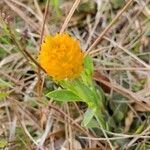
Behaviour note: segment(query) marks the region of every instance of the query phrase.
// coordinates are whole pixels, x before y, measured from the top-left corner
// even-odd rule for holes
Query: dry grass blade
[[[21,45],[17,40],[13,32],[12,32],[10,27],[8,26],[9,33],[11,37],[12,40],[20,52],[22,52],[25,57],[27,60],[28,62],[28,58],[38,67],[44,72],[46,71],[42,68],[42,66],[37,62],[38,61],[34,59],[32,55],[30,55],[30,54],[26,49],[21,46]]]
[[[138,135],[131,140],[126,147],[126,150],[127,150],[140,138],[142,137],[140,136],[147,133],[150,134],[150,126],[149,126],[139,135]],[[150,139],[150,136],[147,136],[148,139]]]
[[[24,20],[25,20],[26,23],[30,26],[31,26],[32,29],[40,34],[42,32],[39,30],[42,30],[38,27],[41,26],[36,23],[31,19],[25,15],[23,11],[13,4],[13,3],[6,0],[2,0],[15,12]]]
[[[78,129],[80,129],[84,134],[89,135],[90,135],[87,131],[78,124],[75,122],[74,121],[71,117],[66,114],[61,110],[51,104],[49,104],[49,107],[53,109],[62,114],[64,115],[62,116],[64,116],[71,121],[71,123],[78,127]]]
[[[66,18],[64,23],[61,28],[60,33],[63,33],[67,27],[70,20],[74,12],[78,6],[81,0],[76,0],[73,5],[67,17]]]
[[[133,1],[134,0],[129,0],[127,3],[122,9],[116,16],[109,24],[102,32],[92,45],[90,46],[86,52],[87,55],[100,41],[101,41],[104,36],[113,25],[119,18],[123,13],[130,5]]]
[[[150,62],[149,58],[150,56],[149,9],[148,11],[149,0],[92,0],[68,0],[31,0],[0,0],[0,36],[0,119],[0,149],[39,149],[44,150],[67,149],[74,150],[78,149],[89,150],[134,149],[149,149],[150,141],[150,113]],[[37,56],[40,50],[40,45],[44,42],[43,37],[47,34],[56,34],[60,31],[60,37],[62,32],[68,32],[79,41],[82,49],[88,51],[84,53],[91,55],[94,65],[93,69],[92,62],[87,64],[85,71],[79,79],[82,83],[78,85],[71,80],[69,90],[73,90],[73,94],[78,95],[78,101],[73,101],[74,97],[59,93],[63,88],[50,77],[45,75],[45,72],[38,62]],[[51,59],[53,62],[48,61],[47,66],[49,67],[53,66],[55,71],[57,66],[62,66],[61,74],[68,71],[64,67],[67,63],[60,65],[52,65],[57,58],[61,59],[62,54],[65,62],[69,60],[71,65],[71,54],[65,57],[66,52],[61,54],[63,48],[66,47],[67,51],[71,52],[74,45],[66,46],[64,41],[62,47]],[[47,96],[52,91],[61,89],[58,93],[60,100],[64,96],[61,102]],[[98,117],[93,114],[99,105],[103,113]],[[103,129],[99,120],[104,117],[105,127]],[[93,81],[88,81],[91,76],[91,70],[94,70]],[[61,86],[64,86],[65,91],[68,86],[66,82],[61,82]],[[75,57],[72,61],[78,61],[76,52]],[[50,58],[50,52],[45,55]],[[61,46],[58,44],[54,51]],[[73,72],[78,66],[71,70]],[[46,61],[46,57],[41,58]],[[83,102],[79,100],[83,97]],[[87,98],[88,102],[84,103]],[[5,143],[2,145],[3,139]],[[65,101],[69,99],[68,103]]]
[[[15,3],[15,4],[24,8],[29,12],[35,16],[39,21],[41,21],[41,17],[39,17],[39,15],[34,12],[33,9],[32,9],[23,3],[16,0],[9,0],[13,3]]]
[[[45,29],[44,31],[46,25],[46,21],[48,13],[50,2],[50,0],[47,0],[46,8],[45,11],[44,18],[42,26],[42,29],[40,37],[40,46],[41,46],[44,34]],[[40,73],[41,67],[38,67],[38,92],[40,97],[42,94],[42,90],[43,86],[42,81],[44,82],[44,80],[42,80]],[[50,31],[47,31],[47,35],[49,32]]]
[[[150,65],[146,64],[144,61],[139,58],[134,54],[132,53],[128,50],[123,47],[115,42],[116,41],[113,41],[106,37],[103,38],[109,41],[114,45],[118,47],[129,55],[140,63],[148,69],[150,69]]]
[[[142,97],[137,96],[136,94],[122,87],[115,83],[115,84],[107,82],[108,81],[105,81],[99,77],[99,73],[97,72],[95,72],[94,77],[95,80],[100,82],[111,88],[117,92],[121,93],[121,94],[130,99],[135,101],[136,102],[148,111],[150,111],[150,107],[149,109],[150,104],[149,100],[145,99]],[[144,103],[146,104],[143,104]]]
[[[146,68],[132,67],[123,67],[117,68],[119,67],[114,67],[110,68],[109,66],[109,68],[105,67],[99,67],[95,70],[104,70],[117,71],[124,71],[122,70],[131,71],[150,71],[150,68]]]
[[[51,118],[51,114],[49,114],[46,125],[45,130],[41,138],[37,140],[37,143],[39,143],[37,147],[40,149],[43,149],[45,141],[46,141],[46,139],[48,136],[52,126],[52,122],[53,123]]]
[[[43,39],[45,26],[46,25],[46,21],[48,13],[49,6],[50,4],[50,0],[47,0],[47,2],[45,10],[44,18],[42,26],[42,29],[40,37],[40,46],[41,44]],[[47,34],[49,34],[49,31],[47,31]]]

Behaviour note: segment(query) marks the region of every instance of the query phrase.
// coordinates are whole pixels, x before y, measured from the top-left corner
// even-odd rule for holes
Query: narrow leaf
[[[0,87],[11,87],[12,88],[13,87],[12,83],[4,81],[4,80],[0,78]]]
[[[9,95],[8,93],[0,93],[0,100],[1,100]]]
[[[94,69],[93,62],[92,58],[88,55],[85,57],[84,64],[85,68],[87,69],[89,74],[92,74]]]
[[[95,107],[96,104],[97,106],[96,102],[96,99],[95,94],[90,88],[90,87],[81,82],[82,81],[76,80],[73,85],[74,85],[74,89],[75,87],[76,92],[80,98],[84,101],[89,105],[91,106],[88,106],[92,108]]]
[[[2,138],[1,140],[0,138],[0,148],[5,148],[8,144],[7,140]]]
[[[93,108],[93,110],[89,109],[88,108],[84,115],[83,122],[82,120],[82,125],[86,127],[91,121],[94,116],[95,112]]]
[[[88,55],[84,58],[84,70],[81,75],[83,82],[88,85],[92,85],[92,77],[94,69],[93,62],[92,58]]]
[[[52,98],[55,100],[60,101],[68,102],[75,101],[81,101],[81,98],[79,97],[71,91],[67,90],[63,90],[65,89],[61,90],[56,90],[51,92],[46,95],[47,97]]]

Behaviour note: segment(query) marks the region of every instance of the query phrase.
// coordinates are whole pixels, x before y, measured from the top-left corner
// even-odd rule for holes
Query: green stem
[[[100,126],[104,128],[102,129],[106,129],[106,120],[105,122],[104,117],[101,111],[99,110],[97,110],[95,114],[95,116]]]

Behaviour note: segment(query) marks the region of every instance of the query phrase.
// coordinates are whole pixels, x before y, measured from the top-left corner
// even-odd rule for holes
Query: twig
[[[29,54],[31,53],[27,53],[29,52],[25,50],[27,49],[24,49],[25,54],[29,57],[32,62],[37,66],[44,72],[46,73],[46,72],[40,64]],[[19,48],[19,47],[18,46],[18,48]]]
[[[47,0],[47,2],[45,10],[43,24],[42,25],[42,29],[40,37],[40,46],[41,44],[43,39],[44,31],[45,26],[48,13],[50,2],[50,0]]]
[[[50,0],[47,0],[46,9],[45,8],[44,18],[43,22],[42,29],[40,37],[40,50],[41,48],[42,41],[43,39],[45,26],[46,20],[48,13],[48,9],[50,4]],[[42,94],[43,85],[42,82],[42,78],[40,72],[41,68],[39,66],[38,68],[38,72],[37,73],[38,79],[37,88],[37,92],[39,95],[40,97]]]

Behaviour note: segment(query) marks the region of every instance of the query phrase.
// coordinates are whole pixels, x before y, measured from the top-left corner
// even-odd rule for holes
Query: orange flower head
[[[72,79],[80,75],[80,74],[83,69],[83,62],[84,56],[83,52],[82,52],[78,41],[77,41],[71,37],[66,33],[61,33],[63,34],[56,34],[55,36],[51,36],[49,35],[45,37],[45,41],[43,42],[41,46],[41,50],[39,56],[39,62],[40,64],[45,70],[49,76],[53,77],[55,80]]]

